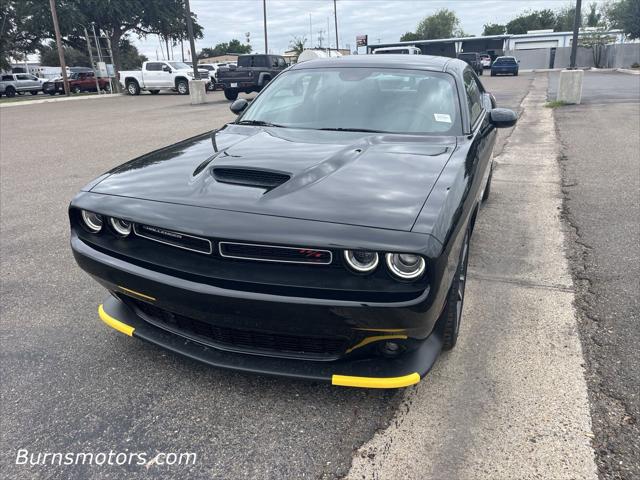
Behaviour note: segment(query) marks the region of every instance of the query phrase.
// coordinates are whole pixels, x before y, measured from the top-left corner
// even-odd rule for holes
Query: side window
[[[470,120],[471,126],[475,125],[482,112],[482,92],[470,69],[466,69],[464,73],[464,81],[467,99],[470,115]]]
[[[272,56],[273,57],[269,57],[271,61],[271,67],[274,68],[278,68],[278,57]]]
[[[286,68],[287,65],[284,59],[285,58],[279,57],[278,60],[278,67],[282,68]]]
[[[18,74],[20,75],[16,75],[16,79],[19,80],[30,80],[29,76],[24,74]]]
[[[14,79],[12,75],[2,75],[1,80],[2,81],[13,81]]]
[[[162,69],[163,64],[158,62],[153,62],[151,63],[147,63],[146,66],[146,70],[149,71],[161,71]]]

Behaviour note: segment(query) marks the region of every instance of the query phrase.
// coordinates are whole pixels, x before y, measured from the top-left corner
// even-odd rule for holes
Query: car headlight
[[[112,228],[119,236],[125,237],[130,234],[132,230],[132,223],[125,220],[111,217],[109,221]]]
[[[193,78],[194,76],[193,72],[186,72],[186,76]]]
[[[96,213],[84,210],[82,210],[81,215],[83,222],[85,226],[89,231],[93,233],[97,233],[101,231],[103,224],[103,217]]]
[[[379,257],[377,253],[368,251],[358,250],[344,250],[344,257],[346,262],[350,268],[359,273],[365,273],[372,272],[377,266],[379,262]]]
[[[387,253],[385,257],[387,266],[393,275],[404,280],[413,280],[418,278],[424,274],[426,268],[426,264],[424,258],[418,255],[405,253],[401,254],[391,253]]]

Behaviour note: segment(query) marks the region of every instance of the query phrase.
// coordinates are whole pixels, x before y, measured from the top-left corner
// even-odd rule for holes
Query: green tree
[[[121,66],[123,70],[131,70],[141,68],[143,62],[147,61],[148,59],[145,55],[141,54],[128,38],[121,38],[119,46],[119,52],[121,60]]]
[[[482,36],[498,35],[502,35],[506,33],[506,26],[501,24],[485,24],[484,27]]]
[[[400,41],[414,41],[421,40],[421,36],[416,33],[412,32],[406,32],[400,37]]]
[[[556,12],[556,19],[554,29],[556,31],[573,31],[575,18],[575,7],[567,6],[560,9]]]
[[[460,23],[458,18],[453,11],[443,8],[432,15],[425,17],[418,25],[415,33],[421,39],[428,39],[451,38],[457,36],[463,36],[464,34],[460,28]]]
[[[586,16],[586,23],[585,21],[587,27],[596,27],[601,25],[601,21],[603,16],[602,12],[598,12],[598,6],[596,2],[592,2],[594,3],[589,4],[589,10]]]
[[[632,39],[636,39],[640,38],[640,0],[620,0],[617,2],[609,5],[605,11],[605,15],[612,28],[621,29],[628,38]]]
[[[528,11],[514,18],[506,24],[507,33],[512,34],[526,34],[529,30],[552,29],[556,29],[556,15],[552,10],[546,9],[545,10],[533,11]]]
[[[208,58],[232,53],[241,54],[251,53],[252,49],[251,45],[247,44],[242,44],[238,39],[233,39],[229,42],[220,43],[212,47],[207,47],[202,49],[198,55],[198,58]]]
[[[78,66],[91,67],[91,63],[86,48],[82,50],[67,46],[63,47],[65,62],[67,66]],[[59,57],[55,41],[52,40],[42,45],[39,49],[39,60],[42,65],[47,66],[60,66]]]
[[[600,69],[602,59],[606,45],[615,42],[615,35],[606,34],[604,28],[599,28],[594,31],[584,32],[580,34],[578,45],[585,48],[591,49],[595,67]]]
[[[306,42],[307,44],[307,39],[306,37],[302,37],[294,36],[290,42],[289,45],[289,49],[293,51],[298,55],[300,55],[305,48]]]

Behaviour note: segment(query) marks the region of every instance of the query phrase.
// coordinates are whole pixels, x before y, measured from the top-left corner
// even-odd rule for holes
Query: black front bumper
[[[334,385],[369,388],[400,388],[418,383],[428,372],[435,362],[441,349],[441,340],[437,333],[432,334],[415,349],[397,358],[374,357],[351,360],[343,359],[330,362],[318,362],[244,354],[219,350],[182,337],[150,324],[137,315],[121,301],[110,296],[99,309],[100,318],[109,326],[127,335],[139,338],[212,366],[253,373],[282,376],[292,378],[329,382]]]

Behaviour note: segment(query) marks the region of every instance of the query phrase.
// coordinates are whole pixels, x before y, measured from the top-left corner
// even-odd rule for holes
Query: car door
[[[163,71],[164,62],[147,62],[143,73],[143,77],[144,87],[153,89],[154,88],[161,86],[163,79],[163,74],[170,75],[169,73]]]
[[[16,79],[17,91],[24,91],[39,90],[39,85],[30,78],[31,76],[27,74],[16,74]]]
[[[464,86],[469,114],[469,123],[472,135],[472,143],[467,161],[467,171],[471,178],[470,186],[473,190],[472,198],[476,198],[481,194],[490,172],[491,155],[496,134],[495,129],[490,122],[489,111],[491,107],[489,97],[472,68],[466,67],[463,74]]]

